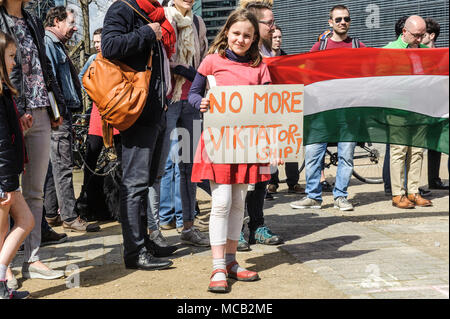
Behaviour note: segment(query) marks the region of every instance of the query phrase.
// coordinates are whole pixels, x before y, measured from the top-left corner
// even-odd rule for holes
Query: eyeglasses
[[[351,18],[348,16],[344,17],[338,17],[334,19],[335,23],[341,23],[341,22],[343,18],[345,22],[348,23],[351,21]]]
[[[407,28],[406,31],[408,31],[414,38],[423,39],[425,37],[426,33],[421,34],[417,34],[411,33]]]
[[[265,21],[261,20],[258,22],[266,25],[270,28],[274,26],[275,24],[275,20]]]

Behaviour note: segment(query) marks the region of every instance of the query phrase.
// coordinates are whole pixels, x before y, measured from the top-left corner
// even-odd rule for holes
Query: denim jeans
[[[179,161],[180,179],[180,190],[184,222],[193,222],[196,214],[196,192],[197,184],[191,182],[194,155],[196,151],[200,137],[201,127],[194,127],[194,125],[200,125],[200,112],[192,106],[185,100],[177,102],[181,104],[181,117],[179,123],[179,144],[182,150],[182,154]],[[185,155],[188,150],[189,156]]]
[[[161,187],[175,189],[175,185],[170,186],[164,185],[161,185],[164,178],[164,183],[168,183],[172,178],[169,177],[169,173],[173,175],[173,172],[166,172],[166,166],[169,153],[171,150],[171,135],[174,129],[176,129],[181,110],[181,106],[170,104],[166,112],[166,129],[163,138],[163,142],[160,157],[160,162],[158,170],[158,177],[153,185],[150,187],[148,197],[149,203],[147,212],[148,228],[153,231],[158,229],[161,221],[161,214],[160,210],[161,206],[166,207],[174,207],[174,210],[170,216],[170,209],[164,211],[163,216],[164,214],[163,224],[167,224],[174,216],[173,214],[175,210],[174,204],[171,202],[169,194],[163,194],[165,198],[161,199]],[[179,182],[176,186],[179,190]],[[174,191],[170,194],[173,195]],[[175,135],[173,137],[175,140]]]
[[[135,261],[140,252],[146,251],[149,240],[147,233],[147,218],[148,196],[149,188],[157,178],[161,151],[164,138],[165,125],[166,125],[164,111],[161,115],[160,122],[151,126],[144,126],[136,123],[128,129],[121,132],[122,146],[122,179],[120,187],[120,214],[123,238],[124,256],[125,261]]]
[[[322,164],[328,143],[318,143],[314,144],[306,145],[305,150],[306,185],[306,189],[307,197],[322,202],[322,191],[320,183]],[[353,159],[356,142],[338,142],[338,164],[335,185],[333,192],[334,199],[348,196],[347,190],[353,171]]]
[[[165,164],[165,172],[160,181],[160,195],[159,218],[160,224],[165,225],[170,223],[175,218],[177,228],[182,227],[183,225],[182,205],[180,191],[180,173],[179,166],[177,163],[177,155],[174,150],[178,140],[171,140],[170,147],[171,145],[171,150]]]
[[[179,182],[178,185],[175,178],[175,187],[179,189],[179,194],[174,191],[175,197],[174,203],[175,209],[175,215],[176,215],[178,199],[181,199],[182,215],[183,222],[188,221],[194,221],[195,216],[196,190],[196,183],[191,182],[193,159],[200,136],[201,129],[194,130],[194,120],[200,121],[200,112],[191,106],[186,99],[181,101],[170,104],[166,113],[167,119],[167,126],[164,141],[164,148],[161,155],[161,159],[165,164],[169,153],[169,148],[171,135],[177,142],[174,148],[175,154],[178,154],[181,147],[181,156],[177,159],[175,164],[179,170]],[[164,224],[168,217],[163,213],[165,220],[162,219],[160,209],[171,205],[166,203],[160,198],[160,194],[154,188],[149,194],[151,193],[149,200],[152,204],[153,210],[153,218],[159,214],[160,222]],[[160,175],[164,175],[162,179],[164,179],[165,174],[171,175],[166,170],[166,165],[160,166]],[[167,186],[162,184],[162,180],[160,192],[166,191]],[[181,226],[179,218],[176,216],[177,227]],[[155,207],[155,202],[160,202],[159,207]],[[149,220],[152,218],[149,212]],[[158,210],[157,214],[154,212]],[[152,224],[150,220],[149,225]]]

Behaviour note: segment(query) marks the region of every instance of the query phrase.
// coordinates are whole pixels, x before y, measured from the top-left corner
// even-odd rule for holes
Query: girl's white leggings
[[[238,241],[239,239],[243,223],[245,205],[245,201],[248,185],[246,184],[217,184],[211,180],[210,183],[212,194],[212,206],[209,223],[209,230],[210,244],[214,246],[226,244],[227,239]]]

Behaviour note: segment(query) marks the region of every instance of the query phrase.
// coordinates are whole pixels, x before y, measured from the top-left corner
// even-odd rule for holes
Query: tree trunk
[[[83,36],[84,48],[85,56],[91,55],[90,54],[90,37],[89,16],[89,6],[90,0],[79,0],[81,10],[82,14],[83,24]],[[82,62],[84,66],[85,61],[82,61]]]
[[[89,4],[92,0],[79,0],[81,10],[82,14],[83,24],[83,48],[80,52],[80,71],[86,62],[86,57],[90,55],[91,51],[90,40],[89,14]],[[83,114],[88,107],[89,100],[86,94],[83,89]]]

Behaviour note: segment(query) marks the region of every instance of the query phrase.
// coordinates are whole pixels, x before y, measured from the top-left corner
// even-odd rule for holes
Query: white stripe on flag
[[[394,76],[341,79],[318,82],[305,86],[304,116],[340,108],[359,107],[381,107],[399,109],[418,113],[433,117],[448,118],[449,108],[449,76],[423,75],[411,75],[407,76]]]

